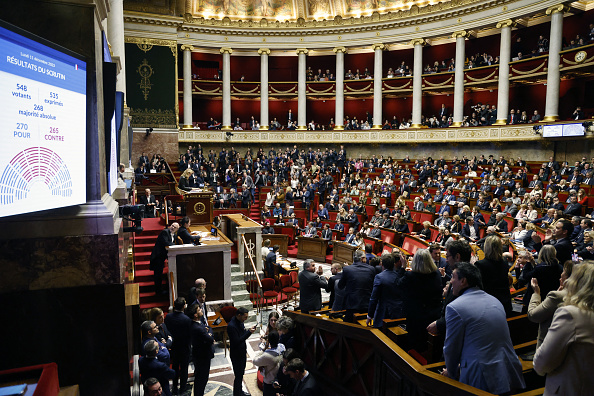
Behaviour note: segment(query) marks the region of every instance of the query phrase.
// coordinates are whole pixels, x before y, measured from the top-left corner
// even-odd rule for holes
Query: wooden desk
[[[263,228],[260,224],[245,216],[240,214],[223,215],[222,228],[223,232],[233,241],[237,242],[238,263],[240,267],[241,272],[252,271],[252,267],[249,258],[248,252],[252,255],[255,266],[262,262],[261,252],[262,240],[261,230]],[[242,236],[245,236],[245,244],[243,241]]]
[[[208,324],[211,329],[213,334],[218,333],[222,333],[223,344],[225,351],[225,356],[227,356],[227,342],[226,344],[227,336],[227,323],[223,317],[221,316],[220,312],[217,312],[216,315],[207,318]],[[221,318],[221,321],[217,326],[212,323],[219,318]]]
[[[345,263],[351,265],[354,261],[353,257],[354,253],[357,249],[357,247],[347,243],[336,241],[334,243],[333,256],[332,263],[338,263],[342,265]]]
[[[288,256],[288,242],[289,236],[285,234],[263,234],[262,239],[264,242],[268,238],[271,242],[270,247],[273,247],[275,245],[279,245],[279,253],[283,256]]]
[[[298,237],[298,249],[297,258],[304,259],[312,259],[318,262],[325,262],[326,258],[326,253],[328,246],[328,241],[321,238],[313,238],[301,236],[302,237]]]
[[[170,293],[170,304],[173,305],[173,299],[178,296],[186,296],[186,294],[194,284],[195,279],[201,277],[206,279],[208,283],[209,300],[224,302],[231,302],[231,248],[234,243],[219,231],[217,240],[201,240],[201,245],[197,246],[191,245],[176,245],[168,247],[168,264],[174,286],[177,292],[177,296]],[[210,233],[210,226],[191,226],[191,231],[206,232]]]

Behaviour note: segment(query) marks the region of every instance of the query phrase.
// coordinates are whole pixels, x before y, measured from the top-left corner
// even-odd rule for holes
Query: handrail
[[[169,279],[171,294],[171,301],[173,302],[175,301],[177,297],[176,292],[174,280],[174,274],[171,270],[169,273]]]
[[[249,259],[254,273],[257,281],[258,281],[258,284],[259,288],[262,288],[262,284],[258,273],[254,262],[251,254],[249,250],[247,250],[247,254]],[[242,234],[241,236],[244,246],[247,246],[247,242],[245,238],[245,235]]]

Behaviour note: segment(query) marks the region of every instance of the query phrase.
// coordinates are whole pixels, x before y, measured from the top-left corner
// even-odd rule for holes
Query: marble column
[[[412,123],[411,127],[415,128],[419,128],[423,125],[421,123],[422,113],[422,81],[423,61],[422,57],[423,53],[423,46],[427,44],[426,40],[422,38],[412,40],[411,43],[414,47],[413,79]]]
[[[566,5],[560,4],[555,6],[551,7],[546,10],[546,14],[551,16],[551,26],[549,44],[549,50],[546,95],[545,113],[543,121],[550,122],[559,120],[559,100],[560,78],[560,52],[562,48],[563,15],[568,9]]]
[[[261,58],[260,97],[260,130],[269,130],[269,107],[268,96],[269,92],[268,81],[268,58],[270,53],[270,49],[262,48],[257,51]]]
[[[344,56],[346,52],[346,47],[337,47],[332,50],[336,53],[336,55],[335,94],[335,125],[334,130],[344,130],[344,74],[345,76],[344,67]]]
[[[374,74],[373,97],[373,126],[370,126],[374,129],[382,129],[382,92],[383,62],[382,51],[386,49],[386,45],[379,43],[371,45],[374,52]]]
[[[222,74],[223,80],[222,91],[223,101],[222,105],[223,111],[222,118],[222,130],[227,131],[232,131],[231,122],[231,95],[230,72],[230,54],[234,51],[230,48],[221,48],[220,52],[223,56],[223,63]]]
[[[123,14],[123,0],[109,0],[110,8],[107,25],[107,33],[110,46],[114,56],[119,58],[121,68],[117,77],[116,90],[124,93],[124,99],[126,95],[125,60],[124,27]]]
[[[466,31],[458,31],[452,34],[452,38],[456,38],[455,75],[454,100],[453,121],[452,126],[459,127],[462,125],[464,108],[464,77],[465,55],[465,39],[468,35]]]
[[[509,65],[511,53],[511,29],[514,25],[514,22],[510,19],[497,23],[496,28],[501,29],[500,50],[500,58],[499,67],[498,86],[497,117],[495,125],[506,125],[509,111]]]
[[[183,128],[193,128],[192,111],[192,75],[191,71],[192,59],[192,51],[194,47],[190,45],[182,45],[181,48],[183,52],[183,95],[184,123]]]
[[[307,105],[306,92],[306,57],[308,50],[304,48],[296,49],[298,56],[298,112],[297,119],[298,123],[297,130],[307,130],[306,103]]]

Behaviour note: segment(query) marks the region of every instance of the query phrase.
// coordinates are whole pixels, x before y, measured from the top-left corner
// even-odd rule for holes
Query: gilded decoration
[[[230,17],[245,17],[249,18],[262,17],[281,17],[294,19],[296,17],[295,6],[292,1],[278,0],[202,0],[193,2],[196,6],[194,15],[199,15],[206,18],[223,15]]]
[[[515,0],[454,0],[428,4],[423,0],[377,0],[378,8],[373,11],[346,13],[346,5],[339,1],[329,0],[330,7],[336,11],[322,18],[305,15],[309,13],[301,3],[309,0],[295,0],[286,2],[292,9],[292,14],[275,15],[267,19],[266,29],[262,29],[260,22],[262,16],[256,11],[243,14],[227,14],[223,12],[222,0],[204,0],[204,3],[196,4],[191,14],[175,20],[171,18],[164,20],[147,15],[134,13],[135,9],[129,9],[125,6],[126,11],[124,18],[125,22],[152,25],[178,25],[181,31],[190,32],[231,35],[270,36],[297,36],[305,34],[320,34],[319,28],[329,28],[327,34],[338,34],[347,33],[354,28],[361,28],[366,31],[392,29],[409,25],[424,24],[448,18],[453,18],[488,9],[498,9],[503,4],[512,2]],[[367,7],[367,0],[344,0],[350,2],[352,9],[356,9],[358,4],[364,3],[362,7]],[[254,0],[243,0],[238,4],[254,3]],[[267,5],[269,10],[274,8],[269,1]],[[215,11],[205,10],[213,5]],[[232,9],[235,3],[228,0]],[[306,18],[299,16],[302,11]],[[251,5],[258,8],[259,3]]]
[[[138,84],[143,94],[145,101],[148,100],[149,94],[152,87],[150,80],[150,78],[153,74],[153,69],[144,58],[142,62],[137,69],[137,73],[139,73],[141,77],[141,81]]]
[[[130,115],[133,121],[133,125],[140,128],[147,127],[170,128],[176,128],[176,119],[177,115],[174,110],[150,109],[136,109],[130,108]],[[183,137],[183,132],[179,132],[182,134]]]

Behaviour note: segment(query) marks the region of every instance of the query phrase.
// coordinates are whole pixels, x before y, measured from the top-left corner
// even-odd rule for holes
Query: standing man
[[[354,317],[354,313],[359,313],[368,312],[371,294],[376,273],[374,268],[364,262],[365,258],[365,253],[360,250],[354,251],[354,264],[347,266],[343,269],[343,274],[338,284],[339,287],[345,289],[346,300],[345,302],[346,314],[343,321],[349,322],[353,322]]]
[[[233,387],[233,396],[249,396],[249,393],[245,393],[242,388],[243,382],[243,377],[246,365],[246,354],[247,352],[246,341],[255,331],[257,327],[254,326],[247,330],[245,329],[244,324],[248,317],[248,310],[243,307],[239,307],[236,314],[228,324],[227,330],[230,342],[230,354],[234,375],[235,377]]]
[[[327,289],[327,281],[323,276],[323,270],[321,266],[318,267],[317,274],[315,271],[315,265],[312,259],[305,259],[303,266],[303,270],[300,272],[298,277],[300,286],[300,309],[302,313],[309,314],[310,311],[315,311],[320,310],[322,306],[321,295],[321,288]]]
[[[179,297],[174,301],[173,312],[169,314],[165,317],[165,323],[173,338],[172,348],[170,353],[171,357],[172,366],[175,372],[175,376],[173,379],[173,393],[178,393],[178,381],[179,383],[179,388],[182,392],[186,391],[188,375],[188,370],[190,351],[190,334],[192,321],[184,312],[186,305],[186,301],[184,297]]]
[[[532,234],[532,238],[535,243],[535,248],[538,252],[544,244],[550,244],[554,246],[556,250],[556,257],[559,263],[564,263],[567,261],[572,259],[571,257],[574,249],[569,238],[573,231],[574,226],[569,220],[562,219],[557,221],[554,226],[547,229],[544,240],[541,244],[541,238],[535,233]]]
[[[151,254],[150,263],[150,268],[154,273],[155,295],[163,294],[167,294],[167,291],[162,291],[162,282],[163,272],[165,265],[165,260],[167,257],[167,251],[166,247],[174,245],[175,234],[179,228],[179,224],[176,221],[160,233]]]
[[[169,379],[174,378],[175,374],[174,370],[170,369],[168,364],[161,361],[156,357],[160,348],[157,342],[158,341],[150,340],[143,347],[145,355],[139,358],[139,368],[141,379],[141,381],[149,381],[150,378],[156,379],[158,383],[162,383],[162,391],[164,395],[171,396],[171,392],[169,386]],[[160,387],[154,387],[157,389]]]
[[[402,267],[402,259],[400,255],[398,256],[399,260],[395,264],[395,258],[391,253],[386,253],[381,256],[381,263],[384,269],[381,273],[377,274],[374,279],[372,293],[370,298],[366,324],[370,326],[373,319],[373,327],[378,328],[382,327],[384,319],[396,319],[404,317],[404,303],[402,290],[396,286],[398,280],[404,275],[405,271]]]
[[[149,188],[145,189],[145,195],[141,196],[140,197],[140,203],[145,206],[144,214],[145,212],[145,217],[150,218],[154,218],[155,216],[155,209],[158,202],[155,198],[155,196],[151,194],[151,190]]]
[[[525,387],[521,364],[514,350],[506,320],[506,314],[499,300],[483,291],[480,271],[474,265],[467,263],[459,263],[453,273],[452,282],[453,294],[459,297],[446,307],[446,336],[444,344],[444,353],[446,368],[442,374],[452,378],[459,378],[459,381],[494,394],[508,393]]]
[[[306,369],[305,371],[304,363],[301,359],[295,358],[288,362],[288,363],[285,367],[286,374],[297,383],[292,394],[295,396],[316,396],[322,394],[321,390],[317,385],[316,381],[311,374]]]
[[[205,314],[201,309],[199,304],[195,303],[190,306],[188,313],[192,318],[191,337],[193,362],[195,367],[195,384],[194,395],[200,396],[204,395],[205,388],[207,384],[209,376],[211,361],[214,356],[214,340],[213,335],[209,327],[205,325],[203,319]]]

